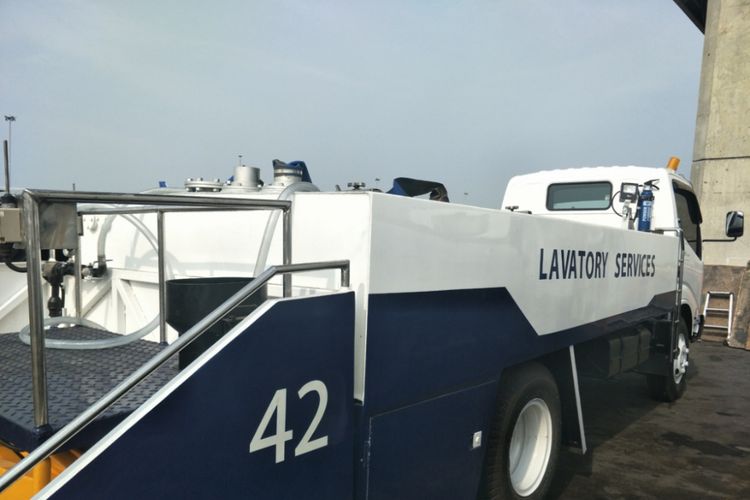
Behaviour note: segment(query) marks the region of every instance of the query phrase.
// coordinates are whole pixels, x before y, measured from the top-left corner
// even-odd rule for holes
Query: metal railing
[[[157,256],[157,261],[159,309],[159,339],[162,344],[167,342],[166,307],[166,289],[164,285],[166,281],[165,236],[165,213],[205,212],[235,210],[256,210],[285,208],[268,205],[265,201],[259,204],[254,203],[251,207],[234,207],[230,208],[220,207],[189,207],[181,206],[168,208],[146,207],[127,208],[123,207],[90,208],[77,210],[77,215],[105,215],[112,216],[117,215],[156,214],[157,230],[157,242],[156,246]],[[77,317],[81,318],[82,306],[80,266],[77,265],[75,277],[75,304]],[[289,210],[285,210],[284,231],[284,251],[289,246],[290,252],[284,254],[284,264],[289,264],[291,257],[291,237],[287,234],[288,220]],[[286,277],[283,286],[284,297],[291,293],[291,282]],[[76,254],[77,261],[80,261],[80,237]],[[255,202],[259,200],[251,200]],[[287,201],[283,203],[291,203]]]
[[[275,266],[271,266],[210,313],[171,344],[148,361],[82,413],[54,434],[27,456],[16,464],[0,477],[0,493],[40,462],[56,451],[61,446],[100,415],[141,381],[160,367],[174,355],[191,343],[217,322],[225,315],[262,287],[272,278],[278,274],[288,275],[289,273],[329,269],[341,269],[341,288],[348,288],[350,284],[350,264],[348,260],[334,261]]]
[[[277,209],[283,211],[283,265],[291,264],[292,247],[291,224],[291,200],[269,200],[171,195],[24,190],[22,197],[27,265],[27,275],[34,414],[35,427],[42,429],[48,425],[48,407],[44,344],[44,301],[42,295],[41,256],[42,244],[40,228],[40,206],[46,207],[56,204],[68,205],[81,203],[135,205],[152,205],[127,208],[111,208],[79,211],[76,204],[76,216],[86,213],[157,213],[158,239],[163,245],[158,245],[159,259],[159,277],[164,278],[163,213],[168,212],[246,210],[260,210]],[[164,320],[166,299],[164,283],[159,282],[160,340],[166,341]],[[289,296],[291,292],[291,275],[285,274],[283,280],[283,296]],[[80,242],[75,253],[80,256]],[[80,281],[75,288],[80,289]],[[76,262],[77,268],[81,262]]]

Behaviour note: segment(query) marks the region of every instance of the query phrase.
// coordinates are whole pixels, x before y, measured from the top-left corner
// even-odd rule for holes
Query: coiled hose
[[[254,275],[257,276],[265,270],[271,244],[280,214],[280,210],[272,210],[266,224],[259,251],[258,257],[254,271]],[[289,199],[295,192],[318,192],[319,188],[313,184],[308,182],[297,182],[287,186],[279,195],[277,199],[284,201]]]
[[[105,339],[90,340],[46,339],[45,346],[53,349],[90,350],[116,347],[128,344],[142,338],[159,325],[159,316],[158,314],[144,326],[134,332]],[[51,328],[56,327],[60,328],[78,325],[103,330],[107,330],[102,326],[88,319],[64,316],[45,319],[44,324],[45,328]],[[154,250],[158,252],[158,246],[157,239],[144,223],[139,219],[130,214],[118,214],[132,224],[147,240]],[[99,259],[104,260],[105,256],[106,237],[117,215],[109,215],[103,224],[97,241],[97,254]],[[19,339],[26,344],[30,345],[30,326],[26,325],[19,331]],[[113,204],[108,208],[116,208]]]

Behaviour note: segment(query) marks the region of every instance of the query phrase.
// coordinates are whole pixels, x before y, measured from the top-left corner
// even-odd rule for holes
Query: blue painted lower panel
[[[160,499],[182,498],[325,499],[352,498],[353,417],[352,413],[353,373],[353,293],[344,294],[279,302],[244,332],[226,346],[58,491],[54,498]],[[284,460],[277,464],[274,446],[249,453],[249,444],[277,390],[286,389],[287,408],[284,429],[293,431],[292,439],[284,443]],[[328,403],[321,421],[311,439],[328,436],[328,446],[295,457],[295,449],[310,426],[318,408],[319,399],[315,393],[298,397],[298,389],[311,380],[321,380],[328,389]],[[276,434],[276,417],[274,413],[264,437]]]
[[[365,388],[367,412],[370,416],[498,378],[503,368],[639,323],[648,318],[656,318],[671,310],[675,297],[673,292],[653,298],[648,306],[595,322],[543,336],[537,334],[505,288],[374,295],[369,296],[368,319],[368,337]]]
[[[373,417],[370,421],[370,464],[368,500],[420,499],[441,500],[475,499],[482,468],[484,445],[488,437],[489,419],[493,409],[497,387],[497,383],[488,383],[459,392],[446,395],[395,411]],[[482,430],[482,447],[472,448],[474,434]]]

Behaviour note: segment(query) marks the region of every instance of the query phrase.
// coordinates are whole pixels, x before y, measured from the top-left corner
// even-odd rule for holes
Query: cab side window
[[[598,210],[607,210],[611,205],[612,184],[608,181],[600,182],[560,183],[549,185],[547,195],[546,210],[555,211]]]
[[[680,188],[675,184],[674,190],[679,227],[683,230],[683,235],[687,243],[693,250],[700,259],[701,256],[701,241],[700,224],[702,221],[698,203],[694,193]]]

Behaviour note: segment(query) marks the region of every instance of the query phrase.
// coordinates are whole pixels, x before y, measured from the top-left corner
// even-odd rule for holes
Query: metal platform
[[[47,349],[47,378],[49,399],[48,403],[49,419],[52,432],[57,431],[107,392],[134,370],[165,347],[157,343],[140,340],[127,345],[108,349],[90,350],[69,350]],[[34,425],[33,410],[30,348],[19,340],[17,333],[0,334],[0,440],[20,450],[33,450],[49,436],[51,432],[39,433]],[[178,372],[176,357],[143,381],[69,442],[63,449],[86,447],[102,436],[155,392]],[[83,327],[47,331],[47,337],[85,340],[106,338],[116,335],[110,332]]]

